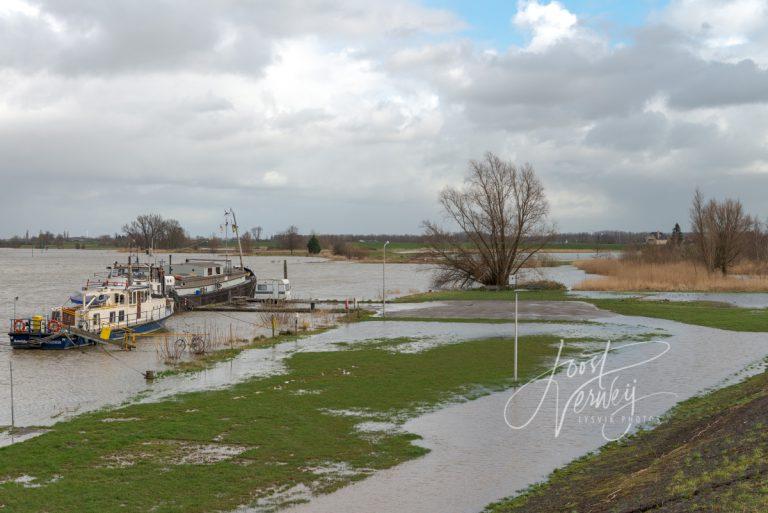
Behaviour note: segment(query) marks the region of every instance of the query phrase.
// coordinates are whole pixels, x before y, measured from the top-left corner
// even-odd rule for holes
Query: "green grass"
[[[364,320],[368,321],[409,322],[426,322],[449,323],[471,323],[494,324],[505,324],[514,323],[514,319],[506,318],[468,318],[446,317],[428,317],[406,316],[390,316],[385,318],[379,317],[371,317]],[[518,319],[519,323],[569,324],[596,325],[601,325],[602,323],[586,320],[569,320],[547,319]]]
[[[606,445],[600,452],[579,459],[553,473],[547,482],[533,486],[525,494],[490,505],[486,511],[490,513],[529,513],[580,512],[605,513],[617,511],[652,511],[656,513],[669,513],[687,511],[709,511],[762,513],[768,509],[768,434],[765,411],[768,406],[768,373],[764,372],[743,382],[681,403],[653,430],[641,432],[632,438]]]
[[[569,296],[564,291],[540,291],[520,292],[519,300],[578,301],[589,302],[602,309],[625,315],[665,319],[683,323],[733,331],[752,332],[768,332],[768,309],[739,308],[725,303],[701,301],[682,302],[674,301],[652,301],[629,298],[623,299],[594,299]],[[472,290],[455,290],[437,291],[401,297],[394,301],[400,303],[415,303],[433,301],[468,300],[474,301],[487,300],[514,300],[514,290],[493,291],[474,289]]]
[[[515,300],[515,292],[512,290],[499,290],[499,291],[476,289],[468,290],[441,290],[423,293],[400,297],[393,301],[397,303],[415,303],[435,301],[468,300],[474,301],[485,300]],[[523,291],[519,292],[519,300],[565,300],[569,298],[564,291],[556,290],[539,290],[535,291]]]
[[[545,250],[573,250],[594,251],[595,249],[616,251],[617,250],[622,250],[626,248],[626,244],[613,243],[607,244],[583,243],[579,243],[559,244],[553,243],[545,246]]]
[[[337,352],[297,353],[286,361],[286,374],[244,382],[223,390],[184,394],[159,403],[129,405],[118,410],[89,413],[54,426],[50,432],[16,445],[0,448],[0,482],[32,475],[40,488],[26,488],[15,482],[0,483],[0,506],[8,511],[106,512],[121,511],[194,512],[229,510],[268,494],[268,490],[321,481],[318,492],[327,492],[366,474],[340,475],[324,481],[311,467],[328,463],[345,463],[356,469],[383,469],[424,454],[425,450],[412,444],[413,436],[399,431],[383,433],[375,437],[355,430],[359,417],[328,413],[341,410],[365,412],[370,420],[399,421],[444,402],[475,397],[491,390],[509,387],[513,346],[508,339],[487,339],[442,346],[419,353],[393,353],[391,342]],[[554,336],[522,337],[520,355],[521,380],[526,380],[543,371],[556,352]],[[182,458],[190,454],[189,444],[224,444],[240,447],[245,451],[229,460],[206,464],[185,463]],[[103,422],[108,418],[136,419],[123,422]],[[578,351],[578,344],[572,343],[568,352]]]
[[[624,315],[648,317],[671,320],[683,323],[733,331],[754,332],[768,332],[768,309],[756,309],[740,308],[727,304],[701,301],[689,302],[655,301],[646,301],[634,299],[586,299],[591,303],[600,308]]]

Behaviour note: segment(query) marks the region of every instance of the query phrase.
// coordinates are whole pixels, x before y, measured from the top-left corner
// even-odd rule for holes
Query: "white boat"
[[[94,344],[101,340],[124,340],[126,333],[147,333],[162,329],[164,321],[174,313],[174,302],[163,294],[163,269],[150,265],[135,266],[140,271],[134,275],[134,266],[130,264],[110,269],[109,275],[103,279],[89,279],[83,289],[70,297],[70,304],[54,308],[48,316],[39,315],[24,319],[13,319],[10,332],[11,346],[15,348],[64,349],[77,346]],[[140,276],[144,270],[147,274],[134,281],[134,276]]]

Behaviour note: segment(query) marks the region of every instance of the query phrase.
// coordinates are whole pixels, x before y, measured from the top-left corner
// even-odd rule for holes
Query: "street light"
[[[514,276],[515,308],[515,314],[514,318],[515,322],[514,337],[514,380],[517,381],[518,379],[518,278],[516,273]]]
[[[386,250],[387,246],[391,241],[385,241],[383,248],[383,256],[382,279],[382,317],[386,317]]]
[[[16,317],[17,308],[17,304],[19,297],[20,296],[15,296],[14,298],[13,309],[13,318],[15,321]]]

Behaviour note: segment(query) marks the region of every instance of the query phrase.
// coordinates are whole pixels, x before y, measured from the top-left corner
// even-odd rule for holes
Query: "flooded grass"
[[[733,511],[758,513],[768,510],[768,435],[765,412],[768,407],[768,373],[764,372],[738,384],[683,402],[670,413],[662,424],[650,431],[644,431],[629,439],[605,446],[599,453],[582,458],[553,473],[546,483],[534,486],[521,496],[492,504],[486,509],[486,513],[505,513],[587,511],[596,513],[622,511],[667,513],[689,511]]]
[[[736,307],[728,304],[704,301],[686,302],[658,301],[652,301],[633,299],[586,299],[591,303],[600,308],[624,315],[648,317],[664,319],[690,324],[733,331],[756,332],[768,332],[768,309],[753,309]]]
[[[520,293],[520,301],[579,301],[591,303],[601,309],[624,315],[665,319],[688,324],[733,331],[756,332],[768,332],[768,308],[741,308],[725,303],[706,301],[653,301],[634,298],[617,299],[583,298],[569,296],[560,291],[532,291]],[[514,291],[456,290],[433,292],[400,298],[398,302],[417,302],[463,300],[514,300]]]
[[[510,370],[513,347],[509,338],[491,338],[447,345],[416,352],[392,352],[384,345],[334,352],[299,352],[288,359],[286,374],[243,382],[228,389],[184,394],[158,403],[133,404],[117,410],[90,413],[55,425],[47,434],[0,450],[0,506],[12,511],[43,512],[55,503],[57,511],[176,511],[193,512],[231,510],[288,487],[303,486],[317,493],[330,491],[370,473],[422,455],[426,450],[411,443],[415,436],[395,430],[382,432],[373,437],[356,427],[361,422],[400,422],[445,402],[475,397],[479,390],[491,391],[511,387]],[[525,380],[543,371],[555,353],[556,336],[531,336],[521,338],[521,379]],[[311,469],[339,465],[355,471],[320,476]],[[34,475],[40,487],[26,488],[15,479]],[[361,411],[365,417],[332,414],[331,411]],[[568,352],[581,350],[579,343],[569,344]],[[114,423],[115,418],[132,420]]]

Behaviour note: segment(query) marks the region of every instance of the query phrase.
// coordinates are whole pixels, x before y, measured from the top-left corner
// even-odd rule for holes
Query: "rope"
[[[103,349],[105,353],[106,354],[117,361],[117,362],[131,370],[132,370],[143,376],[144,376],[144,372],[141,371],[129,365],[118,358],[109,351],[101,344],[97,344],[97,347],[99,347]]]

